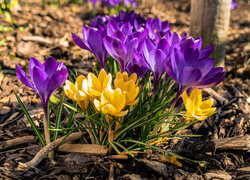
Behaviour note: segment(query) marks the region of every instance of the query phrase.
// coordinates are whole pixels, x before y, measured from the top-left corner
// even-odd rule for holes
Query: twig
[[[204,91],[211,95],[216,99],[222,104],[224,104],[228,103],[228,99],[225,98],[216,92],[212,89],[210,88],[206,88],[208,89],[204,89]]]
[[[0,143],[0,150],[6,149],[11,147],[16,146],[21,144],[32,143],[36,142],[36,138],[33,136],[25,136],[23,137],[16,138],[14,139],[8,140],[1,142]]]
[[[112,164],[110,164],[109,178],[109,180],[114,180],[114,165]]]
[[[57,147],[65,137],[65,136],[62,137],[48,144],[38,152],[34,158],[30,161],[26,163],[23,163],[19,162],[18,167],[17,166],[16,170],[21,171],[29,170],[37,166],[42,160],[46,158],[48,153]],[[67,143],[74,140],[78,139],[84,135],[86,133],[82,132],[75,132],[77,133],[73,133],[66,138],[65,141],[62,142],[62,144]]]

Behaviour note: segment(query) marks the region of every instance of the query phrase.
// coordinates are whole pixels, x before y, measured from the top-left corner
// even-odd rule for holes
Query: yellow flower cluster
[[[95,106],[96,110],[101,111],[105,114],[109,114],[109,115],[121,117],[126,115],[128,111],[122,111],[126,105],[134,105],[138,102],[138,98],[136,99],[139,93],[139,88],[137,82],[137,75],[133,74],[129,77],[126,71],[122,73],[118,72],[114,81],[114,85],[115,89],[112,88],[112,77],[110,73],[109,74],[102,68],[97,78],[93,73],[89,73],[87,77],[80,75],[76,80],[75,84],[74,84],[67,80],[66,82],[66,86],[64,86],[64,90],[67,96],[71,99],[77,102],[82,109],[86,109],[90,100]]]
[[[194,89],[191,93],[189,97],[185,91],[182,96],[186,110],[187,110],[186,115],[191,117],[186,117],[186,121],[188,121],[196,119],[200,120],[204,120],[215,111],[216,108],[212,107],[213,103],[212,99],[207,99],[209,100],[202,101],[202,94],[201,90],[197,89]]]

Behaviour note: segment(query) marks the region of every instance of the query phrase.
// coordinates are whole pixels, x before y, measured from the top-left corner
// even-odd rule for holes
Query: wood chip
[[[250,137],[247,133],[246,135],[242,136],[233,137],[221,139],[218,139],[214,141],[216,149],[221,149],[226,150],[224,149],[237,150],[245,150],[249,151],[250,149]]]
[[[206,179],[216,179],[227,180],[231,180],[232,178],[227,172],[219,170],[215,171],[209,171],[209,172],[205,174]]]
[[[103,145],[89,144],[65,144],[61,145],[58,149],[59,151],[68,152],[75,152],[87,154],[98,155],[103,155],[107,154],[108,149],[107,148],[107,147]]]

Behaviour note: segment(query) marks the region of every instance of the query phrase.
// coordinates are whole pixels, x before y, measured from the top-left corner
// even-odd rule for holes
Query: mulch
[[[17,63],[24,68],[27,66],[30,57],[35,57],[41,61],[50,56],[54,57],[59,61],[64,60],[68,68],[86,75],[95,65],[95,60],[92,54],[77,47],[71,37],[71,31],[81,36],[81,26],[88,24],[91,16],[87,5],[78,5],[64,1],[60,7],[49,5],[41,8],[41,1],[37,0],[24,1],[20,0],[21,8],[11,14],[15,23],[7,23],[1,15],[0,25],[12,27],[13,30],[0,33],[0,86],[0,179],[59,179],[63,180],[74,179],[107,179],[113,175],[116,179],[238,179],[250,179],[250,140],[249,136],[250,130],[250,99],[249,95],[250,87],[250,56],[250,30],[249,26],[250,20],[249,12],[250,2],[246,0],[237,1],[239,6],[231,12],[231,19],[225,58],[227,74],[225,80],[211,91],[205,91],[204,94],[213,98],[217,109],[217,114],[180,132],[184,134],[199,134],[203,137],[170,140],[162,144],[163,148],[192,159],[209,162],[205,164],[198,164],[180,160],[183,164],[181,168],[173,164],[161,161],[155,152],[139,153],[135,158],[121,159],[114,159],[101,156],[92,156],[79,153],[69,153],[57,152],[54,163],[46,159],[31,170],[23,172],[15,172],[18,162],[26,162],[32,159],[41,148],[38,141],[22,111],[14,95],[13,90],[21,97],[35,123],[42,129],[41,121],[43,114],[39,98],[33,91],[22,84],[15,75],[15,67]],[[162,20],[168,20],[173,30],[181,34],[189,31],[190,19],[189,13],[190,9],[190,0],[162,0],[151,8],[140,7],[135,11],[146,18],[150,17],[154,18],[158,17]],[[18,138],[26,137],[30,138],[18,140]],[[102,14],[108,10],[102,10]]]

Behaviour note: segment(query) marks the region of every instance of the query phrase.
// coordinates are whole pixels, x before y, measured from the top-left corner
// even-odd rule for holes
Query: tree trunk
[[[191,36],[195,37],[202,37],[203,43],[203,47],[210,45],[214,45],[215,49],[211,57],[215,59],[215,66],[220,66],[224,67],[225,61],[224,63],[225,47],[227,38],[228,28],[229,28],[230,14],[231,0],[191,0],[191,23],[190,32]]]

